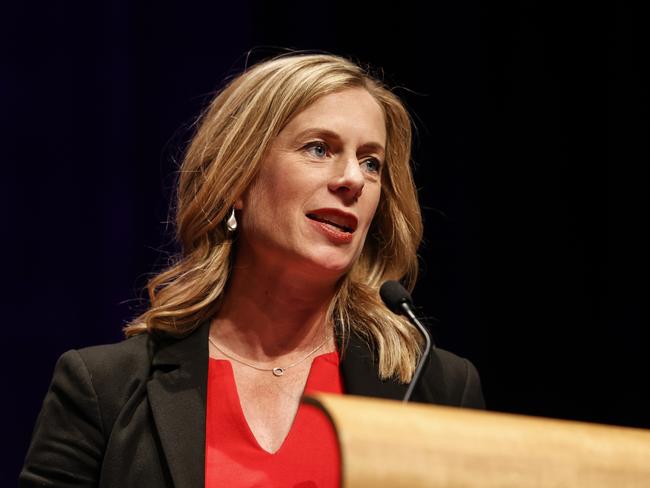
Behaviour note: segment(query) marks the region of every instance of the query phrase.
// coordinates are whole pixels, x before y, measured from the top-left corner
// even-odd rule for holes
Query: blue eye
[[[311,154],[320,159],[326,157],[328,152],[328,146],[325,142],[321,141],[315,141],[307,144],[304,148],[306,150]],[[381,161],[376,158],[371,158],[364,161],[360,164],[365,167],[368,172],[377,174],[379,173],[382,165]]]
[[[327,146],[324,142],[316,141],[318,142],[313,142],[308,144],[306,147],[307,151],[308,150],[317,157],[324,157],[327,153]],[[320,154],[312,152],[311,149],[317,149],[321,151],[323,152]]]
[[[381,166],[381,162],[375,158],[371,158],[363,162],[362,164],[366,165],[366,168],[371,172],[375,173],[379,173]]]

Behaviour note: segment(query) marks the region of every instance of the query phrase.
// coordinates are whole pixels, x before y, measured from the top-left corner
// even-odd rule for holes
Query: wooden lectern
[[[418,487],[527,488],[531,487],[634,488],[650,487],[650,430],[637,429],[446,407],[354,396],[320,394],[304,398],[306,402],[319,408],[331,421],[338,436],[342,468],[342,488]]]

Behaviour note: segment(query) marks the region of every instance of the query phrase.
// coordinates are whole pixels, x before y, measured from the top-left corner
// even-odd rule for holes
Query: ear
[[[240,197],[236,199],[234,205],[232,206],[236,209],[234,210],[242,210],[243,206],[243,199]]]

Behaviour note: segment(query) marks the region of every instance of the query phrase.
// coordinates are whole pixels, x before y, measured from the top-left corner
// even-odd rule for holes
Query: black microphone
[[[425,347],[423,353],[420,358],[410,384],[404,397],[402,402],[408,402],[414,389],[420,378],[423,367],[432,347],[432,341],[429,333],[417,318],[412,309],[412,300],[410,295],[404,287],[397,281],[390,280],[383,283],[380,289],[380,295],[383,301],[391,311],[399,315],[405,315],[420,331],[423,335],[425,340]]]

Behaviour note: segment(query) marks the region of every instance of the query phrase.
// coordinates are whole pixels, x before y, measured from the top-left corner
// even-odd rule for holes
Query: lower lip
[[[325,223],[310,219],[307,217],[310,223],[319,231],[327,237],[331,241],[338,244],[346,244],[352,242],[353,238],[353,233],[344,232],[336,229],[336,228]]]

